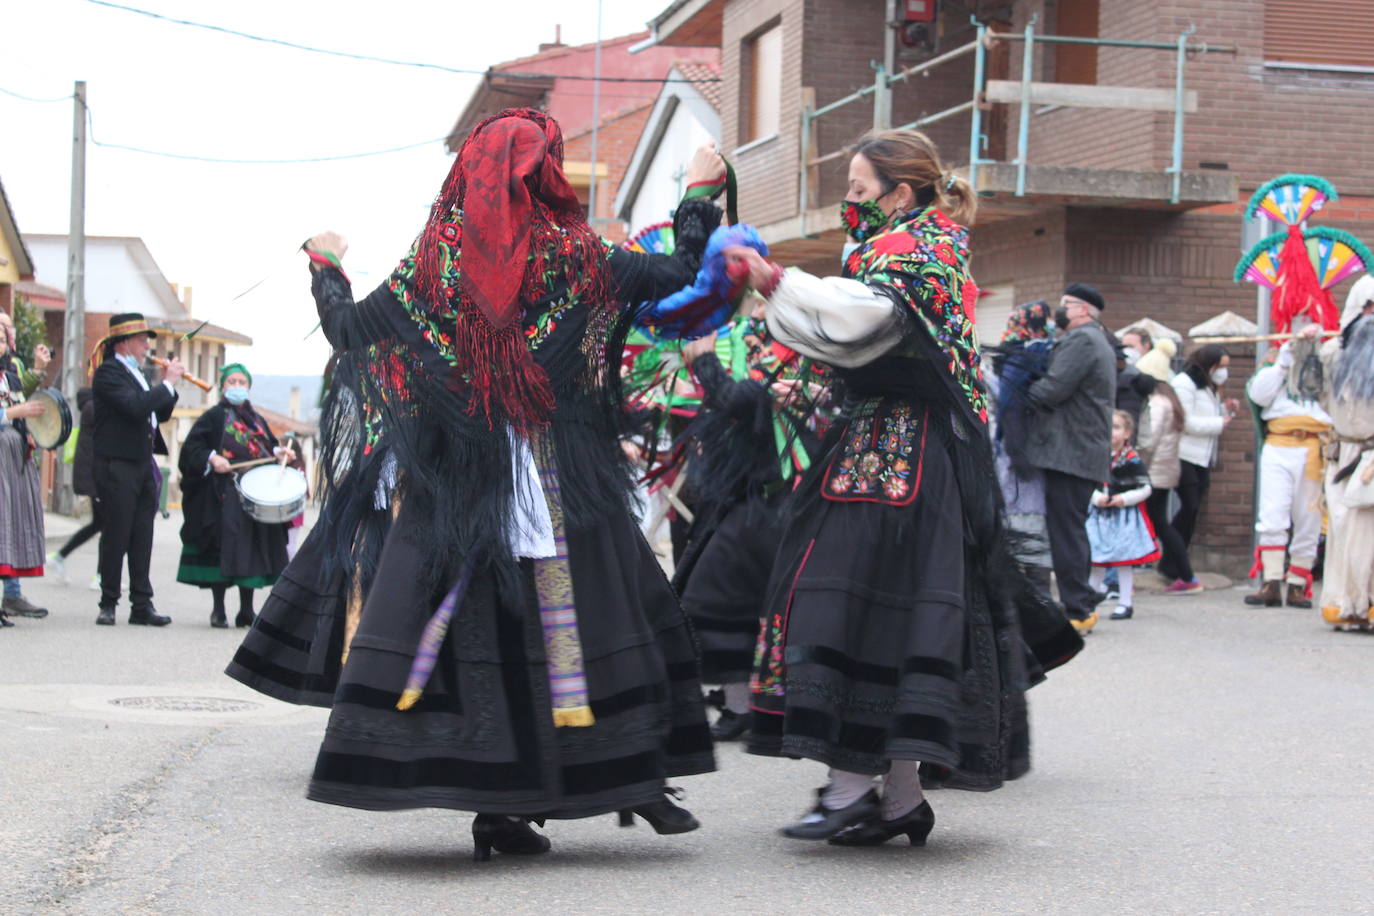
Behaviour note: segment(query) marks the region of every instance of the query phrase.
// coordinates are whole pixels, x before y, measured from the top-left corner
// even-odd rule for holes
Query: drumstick
[[[243,461],[236,463],[232,463],[228,465],[228,470],[236,470],[256,466],[275,461],[276,457],[263,458]]]

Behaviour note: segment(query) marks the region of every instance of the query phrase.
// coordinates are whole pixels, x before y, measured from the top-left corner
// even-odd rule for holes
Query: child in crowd
[[[1108,567],[1116,567],[1119,578],[1119,605],[1111,615],[1111,619],[1128,619],[1133,616],[1133,568],[1156,561],[1160,556],[1152,527],[1142,505],[1152,492],[1146,468],[1131,444],[1135,426],[1129,413],[1118,409],[1113,415],[1110,481],[1093,494],[1086,524],[1091,548],[1092,573],[1090,583],[1094,589],[1101,591]]]

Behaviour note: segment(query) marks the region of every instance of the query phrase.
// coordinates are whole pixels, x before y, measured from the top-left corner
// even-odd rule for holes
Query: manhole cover
[[[261,708],[262,704],[251,701],[211,697],[183,696],[140,696],[110,699],[109,703],[124,708],[174,712],[200,712],[221,713],[240,712]]]

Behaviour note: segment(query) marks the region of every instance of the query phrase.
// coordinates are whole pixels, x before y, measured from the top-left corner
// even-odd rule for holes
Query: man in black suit
[[[155,332],[149,329],[141,313],[125,313],[111,316],[109,332],[95,354],[99,363],[94,373],[93,475],[106,520],[99,542],[99,569],[101,592],[97,625],[114,625],[124,559],[127,554],[130,579],[130,625],[165,626],[171,618],[157,614],[152,604],[153,590],[149,576],[154,520],[159,501],[161,475],[153,455],[168,453],[158,425],[170,418],[178,396],[173,386],[184,375],[181,363],[174,358],[166,369],[163,382],[150,386],[141,368]]]

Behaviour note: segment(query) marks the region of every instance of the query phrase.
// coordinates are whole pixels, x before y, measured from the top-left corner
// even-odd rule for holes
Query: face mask
[[[230,404],[239,405],[248,400],[249,390],[246,386],[239,386],[235,385],[224,388],[224,397]]]
[[[1126,347],[1123,352],[1125,361],[1128,366],[1132,366],[1137,362],[1141,354],[1136,348]]]
[[[1054,322],[1057,327],[1062,330],[1068,329],[1069,324],[1068,311],[1067,306],[1061,305],[1055,308],[1054,315]]]
[[[879,233],[887,224],[888,216],[878,203],[878,199],[863,201],[842,201],[840,205],[841,226],[856,242],[861,244]]]
[[[1222,367],[1214,370],[1210,373],[1210,377],[1214,385],[1219,387],[1228,379],[1228,368]]]

